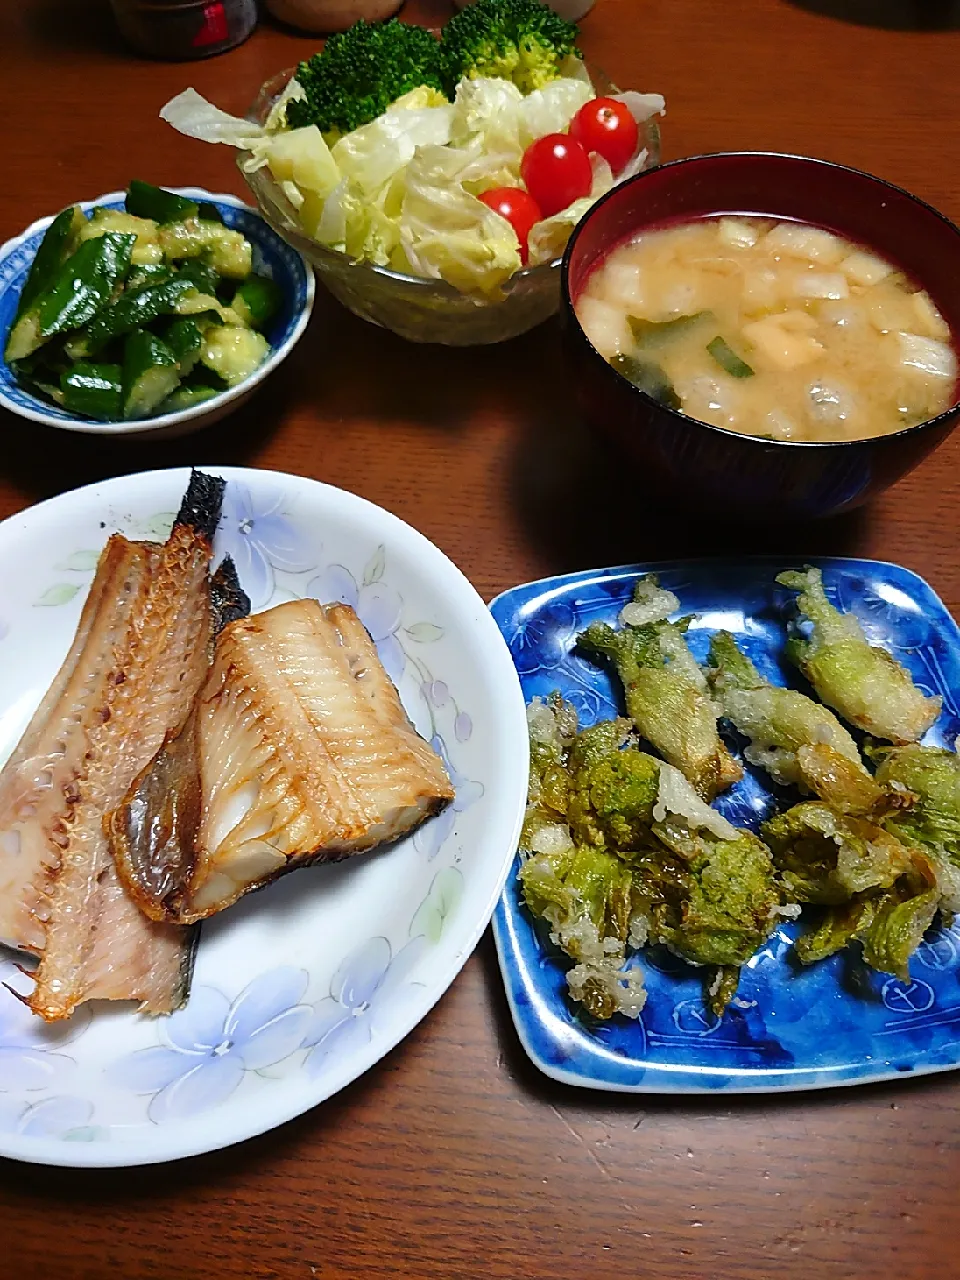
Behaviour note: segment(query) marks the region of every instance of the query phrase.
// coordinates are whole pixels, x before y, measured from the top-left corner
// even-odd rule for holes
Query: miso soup
[[[592,273],[575,306],[579,321],[594,347],[628,378],[660,400],[697,419],[746,434],[784,440],[831,441],[874,437],[921,422],[951,407],[957,396],[957,359],[950,330],[931,299],[891,263],[827,230],[805,224],[753,217],[715,216],[646,231],[614,249]]]

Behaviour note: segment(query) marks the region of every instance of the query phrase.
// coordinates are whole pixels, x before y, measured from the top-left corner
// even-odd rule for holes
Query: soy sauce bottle
[[[118,25],[125,39],[138,51],[152,57],[173,60],[185,60],[209,57],[235,47],[250,35],[257,23],[257,0],[111,0]]]

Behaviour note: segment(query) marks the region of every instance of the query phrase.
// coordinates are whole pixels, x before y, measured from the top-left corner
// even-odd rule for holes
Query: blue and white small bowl
[[[102,422],[76,416],[33,395],[19,384],[0,355],[0,407],[38,423],[65,430],[110,436],[149,433],[166,436],[184,435],[218,421],[243,405],[287,356],[302,335],[314,307],[315,281],[312,267],[249,206],[233,195],[212,193],[196,187],[172,188],[177,194],[216,205],[226,225],[242,232],[253,246],[254,270],[273,278],[282,288],[285,303],[275,323],[265,334],[273,350],[269,358],[248,379],[200,405],[175,412],[130,421]],[[22,288],[41,241],[54,216],[41,218],[0,248],[0,353],[13,320]],[[124,209],[125,192],[113,192],[79,204],[86,213],[99,206],[120,210]]]

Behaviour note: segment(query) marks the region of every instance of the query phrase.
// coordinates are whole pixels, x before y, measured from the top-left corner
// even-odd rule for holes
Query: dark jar
[[[184,60],[209,57],[235,47],[250,35],[257,23],[257,0],[110,0],[119,26],[125,39],[137,50],[151,57],[174,60]]]

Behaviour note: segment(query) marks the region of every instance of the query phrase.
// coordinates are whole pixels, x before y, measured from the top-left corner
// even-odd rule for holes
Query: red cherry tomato
[[[569,127],[570,136],[578,140],[586,151],[596,153],[608,161],[614,174],[618,174],[635,155],[639,144],[639,131],[637,123],[627,107],[621,102],[611,98],[601,97],[586,103],[574,117]]]
[[[530,194],[521,188],[509,187],[501,187],[486,191],[478,196],[481,201],[511,224],[519,240],[521,260],[525,266],[528,260],[528,239],[531,228],[543,218],[540,207]]]
[[[540,206],[544,217],[549,217],[568,207],[572,202],[589,194],[592,186],[592,169],[586,150],[577,140],[563,134],[549,134],[532,143],[525,152],[521,164],[521,175],[528,191]]]

